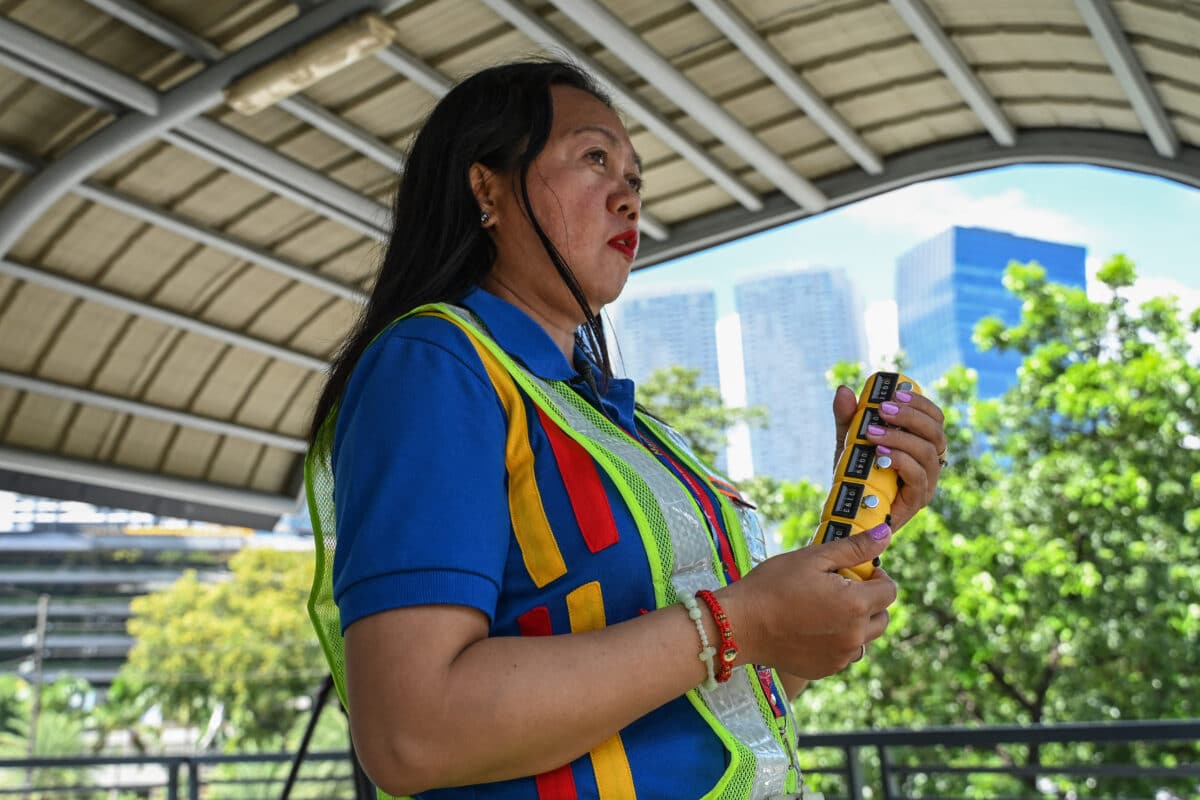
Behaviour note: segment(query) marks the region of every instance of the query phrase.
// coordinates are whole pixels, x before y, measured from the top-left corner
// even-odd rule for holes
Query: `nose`
[[[641,196],[626,182],[622,181],[621,188],[611,194],[609,198],[609,210],[616,215],[627,218],[631,222],[635,223],[639,220],[642,201]]]

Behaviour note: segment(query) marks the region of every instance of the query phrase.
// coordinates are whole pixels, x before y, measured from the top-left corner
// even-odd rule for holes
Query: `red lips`
[[[639,237],[637,229],[633,228],[620,233],[608,240],[608,245],[619,251],[631,261],[635,258],[638,245]]]

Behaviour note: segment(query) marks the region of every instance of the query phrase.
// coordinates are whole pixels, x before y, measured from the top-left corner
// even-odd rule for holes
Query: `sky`
[[[1086,246],[1089,277],[1113,254],[1123,252],[1135,261],[1140,279],[1137,295],[1177,293],[1189,308],[1200,304],[1200,191],[1170,181],[1123,171],[1079,165],[1025,165],[919,183],[716,248],[635,272],[626,287],[627,294],[667,287],[708,286],[717,290],[719,346],[724,373],[728,357],[741,361],[731,340],[739,335],[732,289],[735,280],[782,267],[801,266],[844,267],[857,287],[864,304],[864,318],[872,363],[898,349],[893,284],[896,258],[919,243],[954,225],[987,227],[1020,235]],[[735,380],[726,395],[735,403],[739,393]]]
[[[1100,298],[1104,288],[1091,278],[1108,257],[1123,252],[1136,263],[1140,280],[1128,295],[1133,299],[1176,293],[1185,309],[1200,306],[1200,191],[1160,178],[1111,169],[1079,165],[1023,165],[919,183],[716,248],[634,272],[626,288],[625,295],[696,286],[712,287],[717,293],[717,334],[722,393],[728,405],[744,405],[745,393],[739,321],[734,304],[733,285],[739,279],[785,267],[843,267],[862,298],[870,366],[876,367],[899,349],[894,287],[896,258],[916,245],[954,225],[986,227],[1031,237],[1086,246],[1090,295]],[[729,471],[735,478],[750,473],[747,431],[736,429],[730,435]]]

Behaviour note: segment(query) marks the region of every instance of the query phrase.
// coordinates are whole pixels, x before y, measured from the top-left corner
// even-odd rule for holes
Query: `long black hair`
[[[575,337],[600,368],[606,381],[613,376],[601,320],[593,313],[571,269],[549,239],[532,210],[527,187],[528,169],[547,143],[554,115],[550,87],[561,84],[586,91],[611,107],[611,100],[585,72],[573,64],[552,59],[511,63],[486,69],[465,79],[440,100],[423,125],[412,146],[396,194],[392,232],[376,282],[357,323],[335,356],[311,423],[310,441],[314,441],[322,423],[339,401],[357,361],[373,339],[397,317],[425,303],[458,301],[489,274],[497,255],[491,238],[480,224],[480,207],[470,185],[469,170],[477,161],[497,174],[517,176],[524,209],[554,266],[583,311],[586,320]]]

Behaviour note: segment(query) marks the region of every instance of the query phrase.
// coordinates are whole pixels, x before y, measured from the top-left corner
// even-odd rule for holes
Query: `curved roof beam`
[[[90,181],[73,188],[74,193],[91,201],[151,224],[262,267],[288,278],[358,304],[366,303],[367,295],[359,289],[326,277],[315,271],[289,262],[257,246],[201,225],[176,214],[95,182]],[[0,146],[0,166],[25,174],[34,174],[42,167],[37,160],[11,149]]]
[[[726,0],[691,0],[692,4],[705,16],[798,107],[869,174],[880,174],[884,168],[880,157],[857,133],[840,114],[827,104],[822,96],[794,70],[776,49],[760,36],[747,19]]]
[[[193,481],[130,469],[32,452],[0,445],[0,470],[10,470],[53,479],[63,479],[125,491],[146,493],[151,495],[274,517],[296,513],[298,506],[295,497],[241,489],[202,481]],[[65,580],[71,573],[56,573],[51,580]],[[84,581],[85,577],[75,576],[72,580]]]
[[[162,137],[172,144],[239,175],[271,191],[343,224],[377,241],[388,241],[387,221],[391,213],[386,206],[220,123],[206,117],[197,117],[180,124],[176,130],[164,133]]]
[[[923,0],[890,0],[891,4],[936,64],[953,84],[968,105],[980,119],[995,141],[1003,146],[1013,146],[1016,141],[1015,131],[1005,114],[942,28]]]
[[[76,83],[105,96],[120,99],[123,104],[148,116],[156,116],[160,110],[158,93],[115,69],[82,55],[76,51],[5,17],[0,17],[0,47],[30,62],[67,76]]]
[[[225,52],[215,45],[165,17],[131,0],[86,0],[89,4],[171,49],[181,52],[198,61],[208,64],[218,61],[225,56]],[[403,164],[403,153],[367,131],[352,124],[298,93],[275,104],[280,108],[389,169],[399,171]],[[400,0],[389,5],[399,8],[412,0]]]
[[[609,51],[665,93],[677,105],[728,146],[800,206],[813,213],[823,210],[828,204],[827,198],[816,186],[803,177],[723,108],[709,97],[614,15],[594,0],[551,0],[552,4],[598,40],[604,42]]]
[[[198,117],[180,124],[179,129],[185,134],[192,134],[192,139],[182,138],[173,133],[163,134],[169,141],[317,212],[338,221],[367,236],[382,241],[387,239],[387,232],[381,223],[390,215],[385,206],[211,119]],[[44,69],[57,71],[66,80],[87,84],[93,71],[101,72],[110,69],[97,62],[78,56],[68,64],[58,63],[58,50],[66,49],[52,40],[30,31],[23,39],[43,45],[40,52],[30,48],[25,55],[37,59],[36,64]],[[135,110],[146,92],[158,103],[158,93],[134,81],[125,78],[123,82],[92,82],[84,91],[101,91],[109,97]],[[6,43],[4,27],[0,26],[0,44]]]
[[[1158,153],[1167,158],[1177,157],[1179,150],[1179,139],[1156,93],[1150,83],[1114,11],[1106,0],[1075,0],[1078,10],[1085,21],[1093,38],[1122,88],[1129,99],[1135,113]]]
[[[170,326],[188,331],[290,363],[315,371],[324,371],[328,365],[324,360],[202,321],[189,316],[154,306],[78,281],[21,264],[6,258],[0,258],[0,274],[89,301],[98,303]]]
[[[374,54],[377,59],[393,70],[424,89],[435,97],[440,98],[447,94],[453,85],[452,81],[437,70],[406,49],[394,43]]]
[[[307,442],[303,439],[283,435],[271,431],[223,421],[158,405],[150,404],[92,390],[0,370],[0,386],[108,410],[181,426],[222,436],[232,437],[292,452],[303,453],[307,451]]]
[[[0,255],[7,253],[28,228],[65,194],[105,164],[163,134],[182,122],[224,104],[223,90],[234,78],[281,55],[357,13],[378,7],[378,0],[339,0],[315,7],[180,84],[160,97],[157,116],[130,114],[116,120],[74,147],[18,190],[0,209]]]
[[[922,181],[1017,164],[1083,163],[1150,174],[1200,189],[1200,147],[1184,147],[1176,159],[1167,159],[1155,153],[1144,135],[1086,129],[1025,130],[1016,146],[1000,145],[984,133],[889,156],[885,174],[873,177],[855,168],[817,182],[835,208]],[[767,197],[764,211],[750,214],[742,209],[722,209],[676,226],[676,240],[665,244],[649,243],[641,250],[634,268],[643,268],[808,217],[779,191]]]
[[[121,106],[106,99],[88,89],[79,86],[20,57],[0,49],[0,65],[4,65],[14,72],[25,76],[83,105],[97,109],[118,117],[122,110]]]
[[[603,84],[605,88],[618,104],[649,131],[680,155],[748,210],[755,211],[762,209],[762,201],[753,189],[716,160],[702,147],[650,105],[621,84],[606,68],[582,52],[535,14],[512,0],[482,0],[482,2],[518,30],[548,51],[562,51]]]

